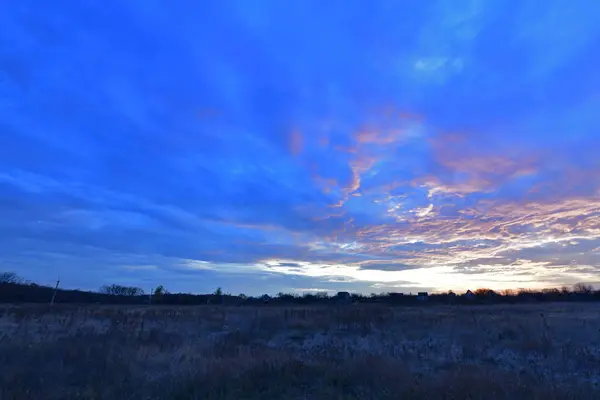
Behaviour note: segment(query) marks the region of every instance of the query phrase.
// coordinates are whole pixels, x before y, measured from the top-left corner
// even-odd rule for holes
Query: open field
[[[525,399],[600,398],[600,306],[592,302],[533,305],[387,307],[383,306],[312,307],[209,307],[53,306],[0,306],[0,395],[2,399],[152,399],[313,399],[496,398]]]

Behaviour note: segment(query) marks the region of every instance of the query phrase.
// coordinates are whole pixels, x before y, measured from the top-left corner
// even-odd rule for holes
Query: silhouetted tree
[[[160,297],[166,294],[167,292],[163,285],[159,285],[159,286],[155,288],[153,295],[156,297]]]
[[[2,272],[4,273],[0,273],[0,283],[20,284],[24,283],[24,279],[17,275],[16,273],[12,272]]]
[[[297,301],[297,295],[292,293],[287,293],[279,292],[276,297],[277,302],[281,304],[282,303],[293,303]]]
[[[545,288],[547,289],[542,289],[541,292],[546,295],[549,295],[556,296],[560,294],[560,290],[556,288]]]
[[[593,292],[593,288],[591,285],[587,285],[583,283],[578,283],[573,286],[573,291],[574,293],[583,294],[590,294]]]
[[[136,287],[125,286],[113,284],[111,285],[106,285],[101,287],[100,293],[117,296],[139,296],[144,294],[143,289]]]

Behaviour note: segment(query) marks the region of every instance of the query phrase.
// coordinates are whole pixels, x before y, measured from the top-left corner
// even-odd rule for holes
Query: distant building
[[[392,292],[388,293],[389,297],[394,298],[396,298],[404,296],[404,293],[395,292]]]
[[[421,301],[425,301],[428,300],[428,293],[426,292],[418,292],[417,296],[417,300]]]
[[[475,299],[476,297],[476,296],[471,290],[467,290],[467,292],[462,296],[465,298],[469,300]]]

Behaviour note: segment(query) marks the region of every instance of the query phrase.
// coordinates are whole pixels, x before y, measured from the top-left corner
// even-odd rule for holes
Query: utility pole
[[[55,298],[60,281],[61,280],[57,279],[55,288],[54,289],[50,304],[51,305],[53,305],[55,300]]]
[[[151,305],[152,303],[152,296],[154,289],[155,288],[151,288],[150,293],[149,291],[149,295],[148,304]]]

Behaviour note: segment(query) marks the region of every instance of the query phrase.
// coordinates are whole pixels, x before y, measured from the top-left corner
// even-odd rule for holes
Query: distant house
[[[476,296],[471,290],[467,290],[467,292],[462,296],[466,299],[471,300],[476,298]]]
[[[404,293],[395,292],[392,292],[388,293],[389,297],[394,298],[403,297],[404,295]]]
[[[418,292],[417,296],[417,300],[421,301],[425,301],[428,300],[428,293],[426,292]]]

